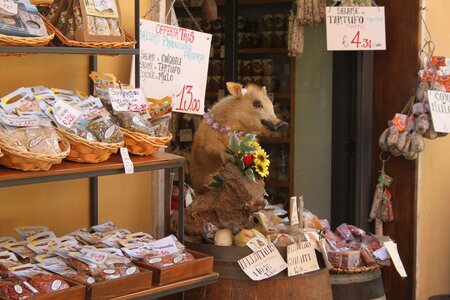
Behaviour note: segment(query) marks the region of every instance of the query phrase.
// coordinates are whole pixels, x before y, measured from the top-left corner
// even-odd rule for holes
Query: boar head
[[[231,95],[220,100],[213,108],[211,112],[215,117],[218,122],[224,125],[229,124],[235,131],[242,131],[247,133],[252,132],[258,134],[267,134],[272,131],[278,131],[285,130],[290,126],[285,122],[277,118],[274,112],[273,103],[267,95],[266,87],[260,87],[256,85],[248,85],[245,90],[240,83],[227,82],[227,88]]]

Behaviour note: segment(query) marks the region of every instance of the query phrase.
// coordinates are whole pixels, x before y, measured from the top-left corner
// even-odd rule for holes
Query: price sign
[[[339,50],[386,50],[385,16],[384,7],[327,7],[326,12],[327,46],[328,51]]]
[[[207,75],[212,35],[151,21],[141,19],[140,34],[141,38],[140,69],[141,86],[146,97],[159,99],[169,96],[173,99],[173,110],[179,112],[204,115],[204,102],[206,87]]]
[[[117,9],[116,6],[115,1],[111,0],[94,0],[94,5],[97,10],[102,11],[109,10],[107,9],[114,11],[115,13]]]
[[[41,122],[39,118],[35,115],[24,115],[20,116],[16,115],[1,113],[0,114],[0,120],[4,123],[11,126],[18,127],[28,127],[37,126],[41,124]]]
[[[272,243],[264,248],[249,255],[245,257],[238,261],[239,265],[244,272],[254,281],[258,281],[269,278],[277,274],[286,269],[287,265],[281,255]]]
[[[320,269],[312,242],[302,242],[298,244],[289,245],[287,248],[288,266],[288,276],[293,276],[303,274],[310,272],[315,271]]]
[[[428,91],[428,96],[431,114],[435,131],[438,132],[450,133],[450,93],[441,92],[437,91]]]
[[[18,13],[18,4],[10,0],[0,0],[0,9],[2,9],[8,13],[12,14],[13,15],[17,15]]]
[[[53,103],[53,114],[57,122],[62,125],[68,128],[71,128],[82,114],[79,110],[66,103],[65,101],[59,99]]]
[[[109,99],[114,110],[115,111],[139,111],[147,109],[148,103],[143,93],[142,89],[108,89],[109,95]]]

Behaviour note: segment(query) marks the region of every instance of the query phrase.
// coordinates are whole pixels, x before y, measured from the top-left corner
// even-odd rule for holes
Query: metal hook
[[[382,151],[380,154],[379,159],[380,157],[380,159],[383,163],[388,161],[392,158],[391,157],[388,152],[386,152]],[[388,153],[386,154],[388,155],[386,159],[383,159],[383,155],[384,153]]]

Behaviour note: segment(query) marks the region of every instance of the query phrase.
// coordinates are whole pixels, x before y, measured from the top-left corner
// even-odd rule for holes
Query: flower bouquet
[[[269,157],[265,151],[256,140],[256,134],[247,134],[240,140],[237,134],[232,134],[227,147],[227,151],[231,156],[234,163],[239,170],[248,178],[254,181],[267,177],[269,174],[269,168],[270,162]],[[213,177],[213,181],[208,186],[208,188],[213,189],[223,186],[224,182],[224,179],[221,173],[216,173]]]

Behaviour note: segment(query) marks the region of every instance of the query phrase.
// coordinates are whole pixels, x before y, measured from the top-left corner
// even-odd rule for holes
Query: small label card
[[[287,248],[288,266],[288,276],[292,276],[299,275],[318,270],[320,269],[315,252],[315,250],[312,242],[300,242],[302,243],[289,245]]]
[[[277,249],[272,243],[264,248],[245,257],[238,261],[239,265],[244,272],[254,281],[258,281],[269,278],[279,273],[288,267],[283,258]]]

